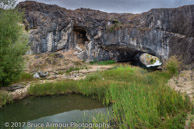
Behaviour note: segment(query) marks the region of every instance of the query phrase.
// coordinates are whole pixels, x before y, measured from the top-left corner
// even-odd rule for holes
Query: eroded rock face
[[[109,60],[111,59],[119,61],[128,61],[133,60],[134,56],[141,52],[145,52],[156,56],[163,60],[167,59],[171,56],[175,55],[181,58],[185,64],[193,64],[194,60],[194,5],[171,9],[154,9],[142,14],[125,14],[107,13],[95,10],[87,9],[68,10],[54,5],[50,5],[34,2],[21,2],[17,7],[21,9],[25,9],[25,21],[26,29],[29,29],[30,37],[31,51],[28,53],[41,53],[62,50],[66,51],[70,49],[74,49],[77,50],[76,55],[83,60],[89,61],[94,60]]]

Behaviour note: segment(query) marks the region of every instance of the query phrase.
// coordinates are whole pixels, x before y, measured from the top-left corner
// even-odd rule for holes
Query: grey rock
[[[33,78],[35,78],[39,79],[40,77],[39,73],[37,71],[33,76]]]
[[[37,72],[33,75],[33,78],[37,78],[38,79],[47,77],[49,75],[48,72],[44,72],[41,71]]]
[[[40,58],[40,56],[36,55],[33,57],[36,59]]]
[[[62,54],[58,53],[57,53],[53,56],[56,58],[64,58],[64,56]]]
[[[24,88],[24,85],[22,84],[12,84],[11,86],[7,87],[6,86],[6,90],[11,91],[13,91]]]
[[[123,14],[107,13],[96,10],[86,9],[68,10],[55,5],[51,5],[30,1],[18,3],[17,8],[25,10],[25,26],[29,28],[31,50],[27,53],[35,54],[37,53],[52,52],[62,50],[66,51],[72,49],[76,50],[76,46],[78,46],[84,51],[78,52],[77,56],[83,60],[89,61],[110,60],[110,59],[118,61],[133,61],[136,55],[143,52],[158,56],[163,62],[172,56],[178,56],[184,64],[194,68],[194,5],[190,5],[171,9],[153,9],[147,12],[140,14],[133,14],[127,13]]]
[[[39,76],[42,77],[47,77],[48,76],[48,72],[40,72],[42,71],[38,72]]]

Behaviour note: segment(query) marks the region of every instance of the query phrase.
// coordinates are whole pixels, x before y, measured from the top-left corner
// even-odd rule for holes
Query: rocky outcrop
[[[41,3],[33,2],[27,1],[29,2],[21,2],[17,7],[20,9],[25,9],[25,18],[24,22],[27,30],[29,29],[31,49],[28,53],[41,53],[62,50],[67,51],[70,49],[76,50],[75,55],[82,59],[87,61],[96,60],[107,60],[111,59],[119,61],[128,61],[133,60],[138,53],[143,53],[145,52],[156,56],[164,60],[165,60],[174,55],[178,56],[186,64],[193,64],[194,60],[194,5],[171,9],[154,9],[142,14],[125,14],[107,13],[95,10],[87,9],[68,10],[55,5],[48,5]]]

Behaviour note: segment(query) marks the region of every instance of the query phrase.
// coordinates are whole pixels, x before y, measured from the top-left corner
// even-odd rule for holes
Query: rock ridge
[[[189,65],[192,69],[194,65],[194,5],[183,6],[178,8],[166,9],[153,9],[147,12],[140,14],[135,14],[125,13],[121,14],[115,13],[108,13],[97,10],[87,9],[82,8],[74,10],[70,10],[54,5],[49,5],[31,1],[18,3],[17,8],[21,9],[25,9],[25,18],[24,23],[28,31],[29,29],[31,50],[28,52],[31,54],[50,52],[61,50],[67,51],[74,48],[77,52],[73,53],[83,60],[87,61],[110,60],[110,59],[118,61],[133,61],[134,57],[139,53],[148,53],[158,57],[163,60],[167,60],[171,56],[177,56],[185,65]]]

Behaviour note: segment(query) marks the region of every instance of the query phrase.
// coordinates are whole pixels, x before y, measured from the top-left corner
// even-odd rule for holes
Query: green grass
[[[73,67],[69,68],[66,72],[66,73],[70,73],[71,72],[80,70],[80,68],[78,67]]]
[[[118,67],[118,68],[100,72],[97,72],[89,75],[83,80],[73,81],[75,80],[66,80],[59,82],[54,83],[36,84],[30,87],[28,91],[30,95],[40,96],[57,94],[76,93],[97,98],[106,105],[112,105],[112,109],[111,122],[115,123],[114,127],[122,128],[127,129],[141,128],[145,129],[158,128],[179,129],[183,128],[186,116],[185,114],[191,110],[191,105],[188,97],[176,92],[167,86],[166,84],[171,75],[167,72],[155,71],[157,72],[149,72],[143,69],[135,67],[123,66]],[[102,120],[98,117],[94,121]]]
[[[182,62],[178,62],[180,61],[176,58],[178,57],[173,56],[171,57],[170,57],[168,61],[165,63],[164,67],[165,71],[166,69],[170,75],[178,75],[179,69],[180,71],[181,63]]]
[[[0,91],[0,108],[3,108],[1,107],[7,103],[12,101],[12,97],[7,93],[9,92],[4,91]]]
[[[57,73],[61,75],[66,73],[67,74],[68,74],[74,71],[78,71],[84,69],[88,69],[88,67],[84,65],[83,66],[75,67],[71,67],[65,71],[66,70],[62,71],[60,71]]]
[[[94,65],[92,64],[102,65],[106,65],[115,64],[116,62],[112,60],[107,60],[109,61],[101,61],[97,62],[99,61],[93,61],[89,63],[91,64]]]
[[[34,78],[33,79],[33,75],[29,73],[22,72],[17,80],[12,83],[26,82],[38,80]]]

